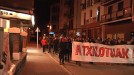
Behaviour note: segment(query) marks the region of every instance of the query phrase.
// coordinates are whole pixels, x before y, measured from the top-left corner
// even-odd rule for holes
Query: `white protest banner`
[[[72,45],[72,60],[76,61],[80,61],[93,62],[102,62],[117,63],[133,63],[134,65],[134,45],[116,45],[112,46],[110,45],[106,45],[94,43],[83,42],[85,43],[79,42],[73,42]]]

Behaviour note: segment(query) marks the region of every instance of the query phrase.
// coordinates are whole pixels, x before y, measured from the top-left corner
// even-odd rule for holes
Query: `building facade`
[[[133,16],[132,13],[133,15],[132,4],[133,6],[132,0],[102,0],[102,7],[103,5],[105,10],[103,15],[101,15],[101,24],[104,29],[103,34],[104,34],[103,36],[104,38],[119,39],[119,38],[127,41],[128,39],[129,41],[132,37],[131,33],[132,33],[134,29],[134,25],[132,17]]]
[[[134,8],[133,4],[134,4],[133,0],[81,0],[81,33],[82,37],[87,38],[93,38],[95,39],[100,38],[104,39],[108,38],[113,39],[117,39],[119,38],[124,40],[128,40],[132,38],[132,36],[131,34],[134,30],[133,15],[132,15],[134,11],[133,10]]]
[[[81,3],[81,0],[74,0],[74,10],[73,23],[73,29],[72,33],[74,37],[76,36],[80,36],[81,28],[81,14],[80,16],[81,12],[81,5],[80,7]]]
[[[59,3],[54,3],[56,4],[51,5],[50,10],[50,22],[52,26],[52,31],[56,33],[56,35],[59,31],[59,15],[60,9],[59,5],[60,7]]]
[[[60,13],[59,18],[59,27],[61,34],[63,34],[67,36],[71,35],[70,34],[70,32],[68,31],[73,30],[73,22],[74,18],[73,20],[74,12],[74,0],[60,0],[60,11],[59,15]]]
[[[119,38],[125,40],[130,40],[132,37],[132,32],[134,32],[134,25],[133,23],[134,19],[134,14],[133,16],[134,10],[134,1],[132,0],[74,0],[71,2],[72,0],[60,0],[60,4],[59,21],[59,30],[64,29],[62,30],[67,30],[67,32],[64,32],[70,35],[70,34],[72,35],[73,33],[74,37],[79,31],[80,36],[84,38],[94,38],[92,39],[102,38],[103,40],[108,38],[113,39],[117,39]]]
[[[101,4],[101,1],[99,0],[82,0],[81,5],[82,10],[81,11],[81,22],[82,32],[81,33],[82,37],[87,38],[92,38],[97,39],[99,36],[101,39],[102,29],[102,28],[100,24],[101,20],[101,16],[104,12],[104,8]]]

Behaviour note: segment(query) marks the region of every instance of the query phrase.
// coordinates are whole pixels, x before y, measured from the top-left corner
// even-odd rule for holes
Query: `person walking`
[[[67,60],[67,62],[70,62],[72,49],[71,50],[72,46],[70,45],[72,45],[71,41],[68,37],[68,39],[66,39],[66,54],[65,58],[66,56],[65,60]]]
[[[53,41],[52,37],[49,37],[48,42],[49,42],[48,47],[48,53],[51,53],[51,49],[53,48]]]
[[[47,42],[45,37],[43,37],[43,39],[41,41],[43,48],[43,52],[45,52],[45,47],[46,49]]]
[[[80,37],[79,37],[75,40],[78,42],[83,42],[82,38]],[[81,66],[81,62],[80,61],[76,61],[76,64],[80,66]]]
[[[54,49],[53,48],[53,53],[57,54],[58,53],[58,49],[59,41],[56,37],[53,41],[53,45]]]
[[[66,43],[66,39],[63,37],[60,42],[59,46],[60,50],[59,55],[60,65],[64,64],[65,60],[64,58],[65,54]]]

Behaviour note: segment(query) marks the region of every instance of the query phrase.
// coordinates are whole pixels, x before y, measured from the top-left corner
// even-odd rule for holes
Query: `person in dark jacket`
[[[72,46],[71,39],[68,38],[66,42],[66,59],[69,63],[70,62],[72,51]]]
[[[58,52],[58,47],[59,41],[56,37],[53,42],[54,50],[53,48],[53,53],[57,54]]]
[[[61,39],[59,46],[60,49],[59,56],[60,63],[61,65],[64,64],[65,60],[64,58],[65,54],[66,50],[65,52],[66,44],[66,39],[64,37],[62,38]]]
[[[80,38],[82,37],[79,37],[75,40],[78,42],[82,42],[84,41]],[[81,66],[81,62],[80,61],[76,61],[76,64],[80,66]]]

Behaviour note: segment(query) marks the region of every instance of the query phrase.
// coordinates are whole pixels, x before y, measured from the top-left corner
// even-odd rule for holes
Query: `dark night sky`
[[[57,1],[60,1],[58,0],[34,0],[34,7],[35,21],[35,25],[39,26],[40,27],[45,27],[45,24],[46,26],[49,22],[50,16],[50,5]]]

